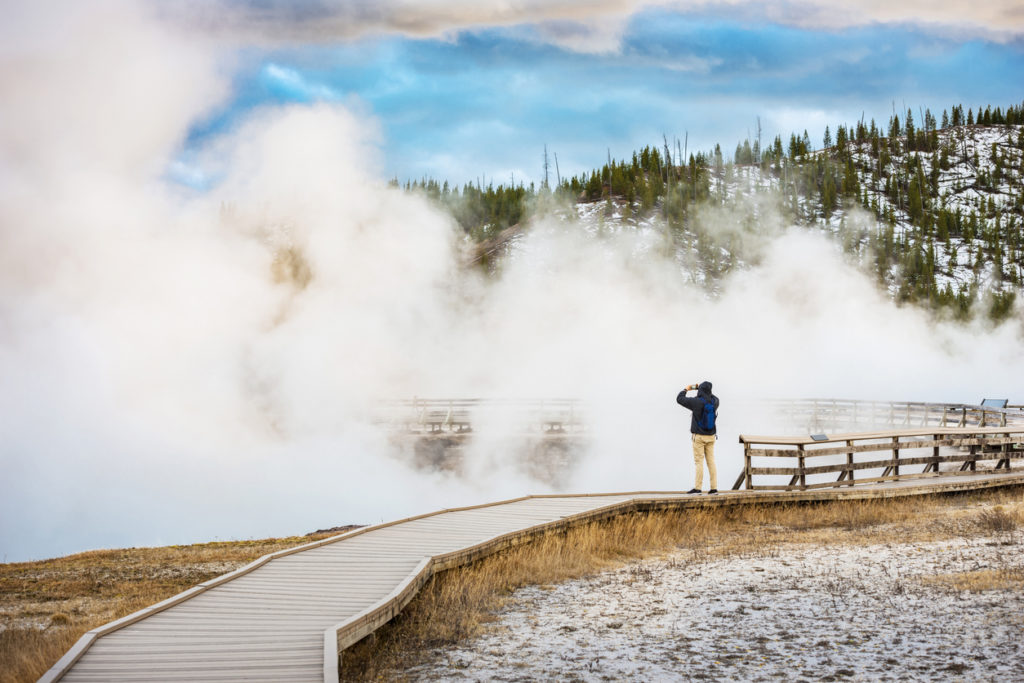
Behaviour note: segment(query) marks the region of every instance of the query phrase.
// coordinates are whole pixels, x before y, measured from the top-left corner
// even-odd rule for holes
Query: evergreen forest
[[[999,322],[1011,315],[1024,283],[1024,103],[1007,107],[966,108],[959,104],[936,115],[928,109],[895,113],[882,125],[873,120],[827,127],[817,144],[805,131],[771,139],[744,139],[727,155],[718,144],[711,151],[691,151],[676,138],[635,151],[629,159],[608,159],[599,169],[566,178],[552,172],[547,148],[543,153],[544,181],[539,185],[469,183],[460,188],[432,179],[405,182],[406,191],[423,193],[446,208],[463,229],[467,244],[487,247],[483,263],[492,270],[500,260],[500,247],[510,236],[528,230],[532,217],[554,210],[614,223],[622,228],[664,230],[669,249],[691,256],[680,261],[702,272],[699,279],[712,285],[730,270],[757,260],[732,229],[716,235],[715,222],[705,218],[716,209],[729,209],[747,233],[756,234],[769,229],[758,221],[769,205],[788,224],[826,232],[837,239],[851,259],[872,272],[896,301],[926,306],[940,315],[967,319],[981,314]]]

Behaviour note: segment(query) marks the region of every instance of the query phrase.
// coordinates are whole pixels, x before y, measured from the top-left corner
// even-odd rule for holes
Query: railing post
[[[997,470],[1001,469],[1005,465],[1006,469],[1010,469],[1010,460],[1009,453],[1010,443],[1005,443],[999,446],[1001,456],[1005,456],[999,458],[994,469]],[[1009,433],[1001,435],[1006,439],[1009,440]]]
[[[851,450],[847,452],[847,464],[852,467],[847,471],[848,485],[853,487],[854,483],[854,471],[852,468],[854,458],[854,454],[852,450],[853,444],[853,440],[847,440],[846,444]]]
[[[941,424],[942,428],[947,426],[947,413],[948,407],[944,405],[943,408],[942,420]]]
[[[743,483],[746,482],[748,490],[754,487],[750,480],[750,444],[743,440],[742,435],[739,442],[743,445],[743,470],[740,475],[735,484],[732,485],[732,490],[737,491],[743,487]]]
[[[805,460],[805,448],[803,444],[798,444],[798,457],[799,479],[799,485],[801,490],[806,490]]]
[[[893,436],[893,474],[896,479],[900,478],[899,477],[899,436]]]
[[[748,490],[753,489],[751,467],[752,469],[751,461],[750,448],[749,444],[745,444],[745,482],[745,486]]]

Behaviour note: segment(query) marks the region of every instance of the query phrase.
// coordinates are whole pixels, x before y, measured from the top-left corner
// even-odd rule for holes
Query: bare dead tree
[[[549,161],[546,143],[544,146],[544,160],[543,164],[544,172],[544,187],[547,188],[549,187]]]
[[[761,122],[759,114],[756,118],[757,132],[757,153],[755,157],[755,162],[760,164],[760,159],[762,147],[762,127]]]
[[[685,154],[684,156],[682,142],[675,138],[675,143],[676,155],[678,159],[685,159]]]

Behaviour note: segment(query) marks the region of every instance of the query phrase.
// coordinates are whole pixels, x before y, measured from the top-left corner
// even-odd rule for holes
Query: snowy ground
[[[552,587],[520,589],[487,634],[460,647],[433,652],[429,662],[402,673],[412,680],[721,680],[934,680],[1001,681],[1024,680],[1024,594],[1019,590],[956,591],[926,577],[987,569],[1024,570],[1019,531],[1011,543],[1005,537],[872,546],[775,546],[756,556],[716,558],[689,550]]]

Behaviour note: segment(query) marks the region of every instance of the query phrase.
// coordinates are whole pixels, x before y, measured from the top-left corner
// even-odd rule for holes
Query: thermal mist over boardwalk
[[[57,12],[23,7],[5,31],[0,83],[5,103],[0,134],[0,560],[11,561],[100,547],[290,534],[341,523],[365,523],[458,504],[543,492],[492,445],[465,478],[417,472],[390,456],[385,434],[369,425],[375,399],[420,396],[576,396],[596,405],[593,447],[567,490],[688,488],[686,420],[673,401],[681,385],[710,378],[723,401],[720,467],[727,480],[741,419],[728,405],[741,397],[822,395],[959,401],[994,394],[1018,396],[1024,365],[1018,325],[989,330],[931,324],[919,311],[894,307],[826,242],[793,231],[767,245],[758,267],[729,279],[715,300],[687,283],[676,264],[625,235],[589,239],[578,226],[551,221],[537,225],[519,257],[491,281],[459,267],[459,234],[452,220],[425,201],[390,188],[376,170],[374,119],[352,102],[262,109],[200,150],[196,165],[207,173],[212,190],[192,192],[166,179],[191,125],[219,103],[228,89],[224,54],[204,39],[192,40],[151,19],[133,3],[107,4],[101,13],[70,3]]]

